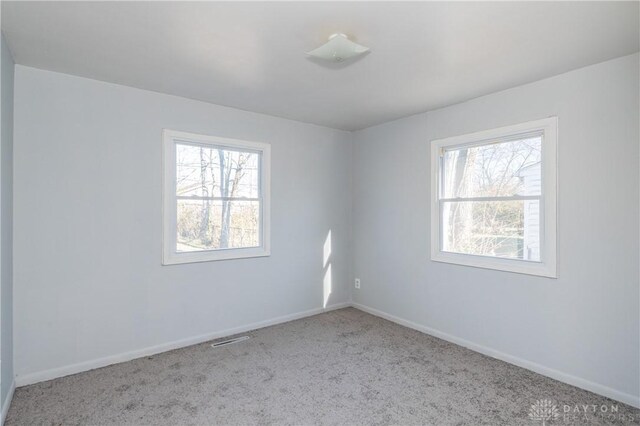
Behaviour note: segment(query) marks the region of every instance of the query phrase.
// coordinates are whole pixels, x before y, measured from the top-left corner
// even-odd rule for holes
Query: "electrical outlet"
[[[354,282],[355,286],[356,289],[360,289],[360,280],[359,278],[355,278]]]

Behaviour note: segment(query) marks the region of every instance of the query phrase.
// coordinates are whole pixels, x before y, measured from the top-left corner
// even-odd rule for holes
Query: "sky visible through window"
[[[260,182],[260,154],[255,152],[241,151],[219,147],[176,143],[177,252],[256,247],[260,246],[260,217],[261,205]]]
[[[541,156],[542,136],[531,136],[524,138],[488,144],[447,149],[443,155],[441,201],[443,251],[534,261],[540,261]]]

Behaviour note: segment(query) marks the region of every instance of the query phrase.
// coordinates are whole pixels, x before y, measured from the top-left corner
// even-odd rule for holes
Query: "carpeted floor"
[[[352,308],[348,308],[246,333],[252,339],[232,345],[214,349],[208,343],[194,346],[17,389],[6,420],[6,425],[141,424],[163,425],[246,424],[401,424],[448,425],[452,424],[533,425],[543,423],[529,417],[532,404],[541,399],[552,400],[560,415],[545,424],[639,424],[639,410],[378,318]],[[597,405],[596,414],[589,408],[576,413],[574,406]],[[571,413],[565,414],[565,404],[571,407]],[[606,415],[601,412],[602,406],[608,407]]]

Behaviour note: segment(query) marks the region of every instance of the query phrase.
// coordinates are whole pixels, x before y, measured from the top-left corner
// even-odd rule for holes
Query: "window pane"
[[[229,150],[212,146],[201,146],[181,144],[176,144],[176,188],[178,196],[219,197],[244,198],[259,198],[259,174],[260,154],[252,152],[242,152]]]
[[[445,151],[443,161],[444,172],[443,181],[443,198],[459,198],[528,195],[540,195],[541,187],[541,150],[542,136],[537,136],[523,139],[472,147],[454,149]]]
[[[177,200],[177,252],[183,252],[232,248],[258,247],[261,243],[259,238],[260,232],[259,225],[260,205],[259,201],[248,201],[236,200],[232,201],[208,200]]]
[[[540,261],[540,204],[538,200],[519,201],[459,202],[442,202],[443,244],[443,251],[467,254],[535,261]]]

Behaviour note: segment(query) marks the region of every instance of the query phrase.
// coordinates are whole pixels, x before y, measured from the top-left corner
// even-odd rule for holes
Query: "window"
[[[250,142],[165,130],[163,134],[164,153],[163,196],[164,209],[163,264],[171,264],[263,256],[269,256],[269,184],[270,144]]]
[[[542,120],[471,134],[432,141],[432,180],[431,243],[432,260],[436,261],[550,277],[556,277],[556,154],[557,118],[550,118]]]

